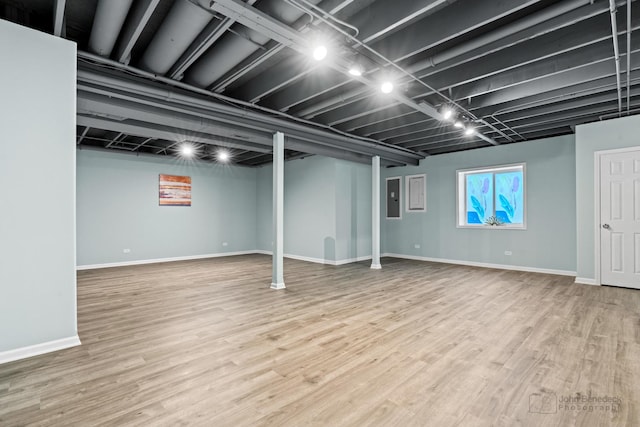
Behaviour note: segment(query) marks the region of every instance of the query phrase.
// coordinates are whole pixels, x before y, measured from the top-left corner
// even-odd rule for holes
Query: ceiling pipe
[[[89,41],[88,46],[89,50],[94,53],[104,57],[109,57],[111,54],[131,6],[133,0],[100,0],[97,6]]]
[[[205,13],[197,6],[187,0],[177,0],[174,4],[150,43],[140,61],[139,66],[148,71],[162,75],[166,74],[190,45],[213,18],[213,15]]]
[[[610,0],[610,10],[611,20],[612,34],[614,53],[615,66],[616,72],[616,76],[618,99],[618,110],[620,116],[622,112],[622,94],[621,81],[620,58],[618,40],[617,19],[616,21],[617,13],[617,6],[615,0]]]
[[[632,0],[627,0],[627,63],[626,70],[627,86],[626,90],[627,100],[627,115],[631,114],[630,113],[630,85],[631,63],[631,35],[633,30],[631,22],[632,22],[632,13],[631,4]]]
[[[230,70],[218,80],[207,87],[210,90],[220,93],[224,92],[230,86],[250,72],[286,48],[284,45],[278,44],[272,42],[264,46],[265,50],[261,53],[252,55]],[[300,19],[291,25],[304,33],[317,23],[313,20],[313,16],[308,15]],[[353,0],[325,0],[332,5],[339,3],[327,13],[334,14],[343,9],[346,5],[350,4]],[[251,102],[259,102],[259,100],[282,87],[278,86],[269,91],[263,92],[253,98]],[[316,68],[312,67],[296,75],[294,79],[299,79]],[[281,85],[287,85],[292,80],[288,80]],[[247,4],[251,4],[248,0]]]
[[[591,3],[591,0],[575,0],[567,2],[563,2],[526,17],[456,46],[452,48],[415,63],[406,68],[407,72],[413,74],[438,65],[446,61],[468,53],[485,45],[515,34]],[[301,110],[298,114],[306,118],[311,118],[318,114],[317,111],[324,109],[333,104],[341,105],[345,99],[350,98],[354,100],[361,99],[358,95],[369,93],[367,89],[358,88],[328,99]],[[380,69],[374,69],[369,72],[374,73]],[[609,9],[604,7],[603,12]]]
[[[220,13],[226,16],[235,18],[244,25],[253,27],[274,40],[291,48],[304,55],[308,54],[310,50],[310,42],[297,31],[266,14],[254,8],[236,0],[218,0],[209,4],[210,11]],[[439,120],[443,120],[442,114],[433,106],[425,101],[419,103],[396,91],[391,91],[387,96],[420,112]],[[377,91],[380,87],[378,82],[362,76],[353,76],[349,71],[349,61],[343,57],[336,57],[333,61],[329,61],[328,66],[341,73]],[[355,38],[343,30],[333,27],[336,31],[344,36],[350,41],[362,47],[389,65],[431,90],[436,90],[414,76],[409,74],[401,67],[388,59],[378,52]],[[477,118],[440,92],[436,91],[442,98],[466,112],[472,120]],[[476,136],[493,145],[499,145],[496,141],[478,132]],[[324,22],[327,22],[325,18],[310,9],[304,10]]]

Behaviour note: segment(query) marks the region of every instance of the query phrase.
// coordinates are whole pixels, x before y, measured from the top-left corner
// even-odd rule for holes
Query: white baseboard
[[[248,251],[226,252],[213,254],[209,254],[177,257],[154,259],[129,261],[101,264],[83,265],[75,267],[78,270],[86,270],[104,268],[118,267],[139,265],[159,263],[179,261],[183,261],[201,259],[221,257],[243,255],[254,254],[260,252],[253,250]]]
[[[6,351],[0,353],[0,364],[6,363],[23,359],[47,353],[81,345],[80,338],[76,335],[74,336],[65,338],[20,348]]]
[[[309,262],[321,264],[338,266],[356,262],[364,261],[372,259],[371,255],[341,260],[328,260],[291,254],[284,254],[283,257],[286,258]],[[272,251],[261,250],[257,250],[252,253],[268,255],[272,255]]]
[[[572,271],[549,269],[521,266],[496,264],[459,260],[436,258],[389,253],[383,253],[381,257],[389,257],[406,259],[422,261],[426,261],[451,264],[488,268],[518,271],[540,273],[567,276],[575,276],[576,272]]]
[[[279,283],[275,283],[273,281],[270,287],[271,289],[278,290],[285,289],[286,287],[284,282]]]
[[[575,282],[575,283],[580,284],[584,284],[589,285],[598,286],[600,285],[596,283],[595,279],[589,278],[576,277]]]
[[[372,255],[367,255],[369,256],[364,256],[353,258],[342,260],[334,261],[334,264],[331,265],[341,265],[358,262],[370,260],[372,259]]]

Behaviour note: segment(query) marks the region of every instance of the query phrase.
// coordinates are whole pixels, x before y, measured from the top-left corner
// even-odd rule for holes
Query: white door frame
[[[600,185],[600,180],[601,176],[600,171],[601,158],[605,155],[636,151],[640,150],[640,146],[631,147],[616,149],[596,151],[594,153],[594,215],[595,213],[594,236],[595,261],[594,265],[595,273],[595,285],[601,285],[601,217],[601,205],[600,200],[601,196]]]

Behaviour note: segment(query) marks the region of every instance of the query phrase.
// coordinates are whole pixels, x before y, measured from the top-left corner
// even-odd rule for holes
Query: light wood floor
[[[257,255],[79,272],[78,277],[79,332],[83,346],[0,366],[0,425],[85,426],[108,425],[296,426],[311,425],[344,426],[640,426],[640,291],[572,284],[573,278],[419,262],[383,259],[383,271],[369,270],[368,262],[336,267],[285,260],[286,291],[270,291],[270,257]],[[565,410],[555,399],[578,395],[621,398],[620,406]]]

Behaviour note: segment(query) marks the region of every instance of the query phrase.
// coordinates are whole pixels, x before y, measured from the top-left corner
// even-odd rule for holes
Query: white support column
[[[283,212],[284,188],[284,134],[280,132],[276,132],[273,137],[273,235],[272,278],[271,289],[284,289],[285,285],[283,275]]]
[[[372,260],[371,269],[381,269],[382,267],[380,261],[380,157],[375,155],[372,159]]]

